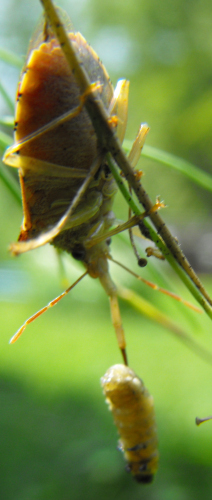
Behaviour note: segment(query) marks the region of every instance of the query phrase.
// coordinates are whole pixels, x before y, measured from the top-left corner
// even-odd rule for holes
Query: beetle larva
[[[148,483],[152,481],[157,470],[158,464],[157,434],[156,427],[153,398],[149,393],[145,387],[142,380],[128,367],[120,363],[109,368],[101,380],[101,383],[106,400],[113,415],[114,421],[120,436],[119,446],[122,451],[127,462],[127,468],[138,482],[144,483]]]

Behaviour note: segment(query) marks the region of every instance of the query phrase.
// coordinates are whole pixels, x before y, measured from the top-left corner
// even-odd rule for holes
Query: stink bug
[[[82,64],[92,83],[82,96],[78,85],[47,19],[45,17],[31,42],[26,62],[21,75],[17,93],[15,121],[15,143],[6,151],[4,162],[9,165],[18,168],[22,194],[24,217],[18,242],[11,245],[12,254],[18,254],[36,248],[48,242],[60,249],[65,250],[78,260],[82,261],[85,266],[87,274],[94,278],[99,278],[110,300],[112,318],[121,351],[126,364],[125,342],[117,298],[116,288],[110,277],[108,266],[110,240],[106,236],[114,221],[114,215],[111,210],[117,187],[106,160],[104,151],[100,148],[97,137],[88,114],[84,106],[84,102],[91,92],[96,92],[108,115],[108,121],[122,143],[125,133],[127,118],[129,81],[120,80],[114,90],[106,70],[97,55],[79,32],[70,31],[69,37]],[[140,130],[130,154],[131,164],[136,165],[148,128],[145,124]],[[29,323],[50,306],[58,302],[71,288],[29,319],[11,340],[15,341]],[[113,233],[120,232],[119,226]]]
[[[72,286],[25,322],[11,340],[12,343],[19,337],[29,323],[56,303],[66,294],[87,274],[94,278],[99,278],[110,300],[111,314],[119,345],[125,363],[127,363],[124,334],[117,297],[117,290],[109,274],[108,261],[111,257],[109,237],[136,224],[148,215],[155,213],[163,204],[158,201],[141,215],[135,216],[128,222],[111,230],[115,217],[111,210],[117,187],[108,165],[107,149],[100,140],[85,106],[91,95],[95,94],[105,113],[110,132],[122,142],[125,134],[127,118],[129,81],[119,80],[114,91],[106,70],[96,54],[80,33],[70,30],[67,21],[68,39],[73,45],[80,64],[91,82],[82,94],[75,75],[75,68],[66,59],[60,45],[66,43],[58,40],[48,19],[45,16],[30,44],[27,60],[22,72],[17,94],[15,122],[15,143],[5,152],[4,163],[19,169],[24,216],[18,243],[11,244],[11,252],[16,255],[49,243],[60,249],[65,250],[84,264],[86,271]],[[144,124],[140,128],[129,155],[131,166],[136,166],[149,127]]]

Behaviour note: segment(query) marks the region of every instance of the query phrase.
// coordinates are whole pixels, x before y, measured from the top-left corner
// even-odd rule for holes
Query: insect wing
[[[22,74],[17,95],[15,126],[15,144],[7,154],[7,163],[19,168],[24,212],[24,220],[19,241],[24,241],[35,237],[48,228],[55,225],[67,209],[82,184],[82,182],[97,156],[97,138],[87,112],[84,108],[73,117],[71,112],[79,106],[81,96],[72,72],[68,65],[57,40],[47,24],[43,22],[39,27],[31,43],[27,61]],[[71,32],[69,36],[73,43],[80,59],[89,75],[91,81],[100,81],[101,98],[108,109],[113,95],[113,89],[106,71],[94,51],[90,47],[80,33]],[[86,213],[88,201],[85,197],[84,203],[79,208],[80,213]],[[70,117],[63,122],[60,117],[70,113]],[[96,199],[91,202],[96,206]]]

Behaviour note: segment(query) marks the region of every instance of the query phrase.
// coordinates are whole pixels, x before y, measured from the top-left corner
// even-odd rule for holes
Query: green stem
[[[181,173],[194,182],[198,185],[211,192],[212,192],[212,176],[208,173],[193,165],[189,162],[181,158],[178,158],[171,154],[150,146],[145,145],[142,152],[142,156],[153,160],[159,163],[170,167],[176,170]]]
[[[170,252],[168,252],[166,246],[160,237],[157,233],[148,222],[146,219],[143,221],[150,235],[151,239],[158,247],[163,254],[170,265],[185,285],[190,291],[197,301],[203,308],[210,318],[212,319],[212,308],[209,304],[204,298],[201,292],[191,280],[189,276],[185,273],[184,269],[180,266]],[[136,215],[140,215],[142,212],[140,207],[136,201],[132,197],[123,181],[123,179],[120,174],[114,162],[108,153],[107,159],[109,166],[119,188],[128,204]]]
[[[21,57],[8,50],[6,50],[2,48],[0,48],[0,60],[10,65],[18,68],[20,70],[23,65],[23,61]]]
[[[9,170],[5,168],[3,164],[1,162],[0,167],[0,177],[1,179],[9,190],[10,192],[18,202],[19,205],[22,206],[22,202],[20,188],[17,182],[9,171]]]
[[[14,112],[14,104],[12,100],[6,90],[1,82],[0,83],[0,92],[3,98],[12,112],[13,114]]]

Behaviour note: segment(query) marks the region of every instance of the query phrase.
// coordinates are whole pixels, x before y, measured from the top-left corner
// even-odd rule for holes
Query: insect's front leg
[[[34,141],[44,135],[44,134],[53,130],[60,125],[60,126],[73,119],[77,117],[81,112],[89,95],[94,92],[101,91],[102,86],[99,82],[91,83],[84,93],[79,96],[79,105],[75,107],[69,111],[52,120],[48,123],[41,127],[37,130],[30,134],[20,140],[16,140],[15,144],[7,148],[2,160],[6,165],[17,168],[22,168],[22,163],[26,157],[21,156],[21,148],[24,146],[29,145],[29,143]],[[27,161],[31,160],[30,157]]]
[[[110,104],[109,113],[112,119],[113,116],[117,117],[116,134],[121,143],[123,142],[125,135],[127,123],[128,113],[128,103],[129,85],[129,81],[124,79],[120,79],[117,83],[115,88],[113,97]]]
[[[120,79],[117,83],[114,91],[114,95],[110,105],[109,112],[111,117],[116,116],[117,118],[116,134],[122,144],[125,136],[128,114],[128,104],[129,84],[128,80]],[[137,135],[134,141],[128,157],[128,158],[133,168],[136,166],[138,161],[148,133],[150,129],[148,125],[145,123],[141,124]]]
[[[157,211],[161,208],[165,208],[165,205],[163,201],[162,202],[157,198],[155,203],[149,212],[143,212],[143,213],[139,215],[135,215],[128,220],[127,222],[123,223],[99,236],[93,235],[95,236],[88,239],[87,240],[85,245],[87,249],[91,248],[100,243],[106,240],[119,233],[129,229],[139,224],[143,219],[147,217],[152,213]]]
[[[10,250],[13,255],[17,255],[39,247],[44,245],[50,242],[63,230],[72,214],[78,205],[81,199],[98,169],[101,161],[100,157],[98,157],[94,162],[83,183],[66,211],[59,220],[53,227],[48,229],[35,238],[27,241],[21,241],[10,245]]]
[[[133,168],[134,167],[136,166],[140,157],[146,138],[147,135],[150,129],[148,125],[144,123],[145,124],[141,124],[137,135],[135,140],[134,141],[131,149],[129,153],[128,158]]]

